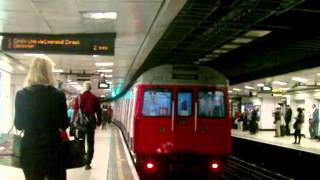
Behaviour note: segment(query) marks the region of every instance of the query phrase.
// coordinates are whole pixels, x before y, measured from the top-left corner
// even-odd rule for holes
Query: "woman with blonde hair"
[[[15,116],[14,123],[16,128],[24,131],[24,135],[21,146],[21,159],[22,167],[26,180],[41,180],[45,179],[52,180],[62,180],[66,179],[66,171],[63,165],[63,159],[62,140],[60,136],[59,130],[67,128],[69,124],[67,114],[66,98],[63,92],[60,91],[55,88],[56,83],[52,72],[53,64],[51,60],[43,58],[35,58],[32,62],[25,83],[25,88],[17,92],[15,103]]]

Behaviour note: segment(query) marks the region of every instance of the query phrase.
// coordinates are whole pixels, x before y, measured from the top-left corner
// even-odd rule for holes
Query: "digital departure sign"
[[[3,37],[2,42],[2,50],[7,52],[28,53],[34,53],[57,54],[72,54],[95,55],[114,55],[114,46],[116,34],[114,33],[101,33],[97,34],[61,34],[57,35],[41,34],[2,34]]]

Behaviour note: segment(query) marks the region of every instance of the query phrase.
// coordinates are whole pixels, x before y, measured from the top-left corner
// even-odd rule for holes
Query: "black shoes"
[[[90,170],[91,168],[91,167],[88,163],[85,167],[85,170]]]

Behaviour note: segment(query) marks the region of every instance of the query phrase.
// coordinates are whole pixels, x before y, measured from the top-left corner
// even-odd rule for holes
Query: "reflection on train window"
[[[191,116],[192,112],[192,93],[190,92],[178,92],[178,116]]]
[[[145,116],[170,116],[171,114],[171,99],[172,95],[171,92],[165,91],[146,90],[144,93],[143,105],[142,114]]]
[[[198,95],[198,115],[202,117],[224,117],[225,115],[225,105],[224,96],[223,92],[219,91],[200,91]]]

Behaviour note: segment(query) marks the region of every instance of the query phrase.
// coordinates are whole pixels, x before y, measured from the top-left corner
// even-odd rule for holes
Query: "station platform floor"
[[[320,142],[316,139],[310,139],[306,137],[302,137],[301,140],[300,144],[293,144],[294,140],[294,136],[293,135],[278,137],[274,137],[276,132],[272,131],[259,131],[255,134],[250,134],[249,131],[242,131],[234,129],[232,129],[232,136],[235,137],[245,139],[252,141],[262,142],[265,143],[273,145],[297,150],[311,153],[320,155]]]
[[[85,170],[84,167],[80,168],[68,169],[67,172],[67,180],[132,180],[138,180],[139,178],[136,171],[134,166],[130,158],[127,148],[125,148],[125,143],[123,139],[120,131],[117,127],[113,125],[109,125],[105,130],[98,129],[96,130],[95,139],[95,151],[91,166],[92,166],[92,170]],[[21,169],[0,165],[0,180],[24,180],[24,175]]]

